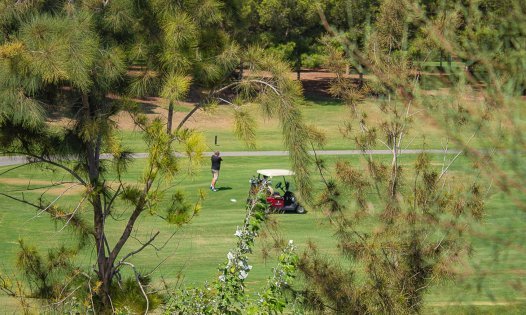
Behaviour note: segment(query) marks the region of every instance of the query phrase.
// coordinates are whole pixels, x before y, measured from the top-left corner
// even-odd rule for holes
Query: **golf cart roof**
[[[264,169],[260,170],[257,170],[257,173],[268,177],[283,176],[290,176],[294,175],[294,172],[290,170],[282,169]]]

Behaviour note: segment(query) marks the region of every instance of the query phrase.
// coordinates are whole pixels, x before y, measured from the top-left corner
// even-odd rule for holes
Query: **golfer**
[[[216,183],[218,179],[222,158],[220,157],[220,153],[219,151],[215,151],[213,155],[211,157],[211,168],[212,176],[213,176],[210,188],[213,191],[218,191],[215,187]]]

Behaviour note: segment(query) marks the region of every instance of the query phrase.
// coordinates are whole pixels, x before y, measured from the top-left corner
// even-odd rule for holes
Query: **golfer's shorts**
[[[214,178],[217,178],[219,174],[219,170],[212,169],[211,171]]]

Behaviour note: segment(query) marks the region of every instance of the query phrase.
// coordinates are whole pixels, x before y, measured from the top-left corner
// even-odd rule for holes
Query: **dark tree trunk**
[[[364,81],[363,76],[363,72],[360,71],[359,74],[359,88],[362,88],[363,86]]]
[[[297,76],[297,80],[300,81],[301,79],[301,57],[298,52],[297,57],[296,68]]]
[[[169,104],[168,113],[167,129],[167,133],[170,134],[172,130],[173,117],[174,107],[173,101],[170,100]]]
[[[105,211],[102,201],[102,196],[103,188],[100,182],[100,159],[102,140],[102,133],[99,133],[95,138],[87,140],[85,144],[86,150],[85,154],[86,158],[87,171],[89,179],[89,184],[92,191],[91,196],[89,200],[93,208],[94,235],[95,239],[97,260],[97,275],[98,279],[102,284],[99,296],[103,308],[107,310],[112,310],[111,299],[111,284],[113,276],[112,271],[113,262],[109,261],[105,245]],[[90,98],[88,94],[82,94],[82,102],[86,121],[92,121],[98,118],[96,114],[101,112],[101,108],[97,108],[97,102]]]

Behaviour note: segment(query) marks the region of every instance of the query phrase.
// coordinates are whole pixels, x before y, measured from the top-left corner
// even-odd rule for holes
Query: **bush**
[[[325,62],[326,57],[323,55],[318,53],[306,54],[306,53],[301,55],[301,61],[302,67],[307,68],[318,68],[322,66]]]

